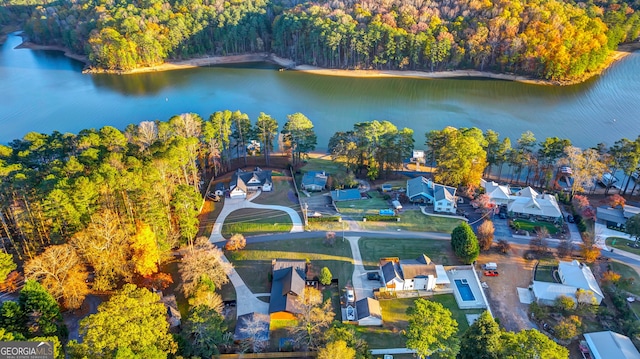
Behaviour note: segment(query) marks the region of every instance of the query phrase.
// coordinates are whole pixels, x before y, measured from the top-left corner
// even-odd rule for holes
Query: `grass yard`
[[[418,210],[406,210],[400,214],[400,222],[364,222],[360,224],[362,228],[370,230],[401,230],[421,232],[432,232],[451,233],[455,227],[459,225],[461,221],[457,219],[423,215],[425,214]]]
[[[305,173],[312,171],[324,171],[329,174],[333,174],[341,172],[346,172],[346,167],[341,163],[336,162],[332,161],[330,155],[324,155],[320,157],[316,157],[308,158],[305,162],[307,163],[301,168],[301,172]]]
[[[266,209],[240,209],[230,213],[225,220],[222,229],[222,235],[228,238],[235,233],[241,233],[245,235],[254,235],[267,233],[288,232],[293,228],[291,219],[286,212]]]
[[[358,200],[337,202],[336,205],[339,211],[342,215],[354,218],[360,218],[360,219],[366,215],[378,215],[380,210],[390,208],[390,204],[382,198],[382,195],[376,191],[371,191],[367,193],[371,198]]]
[[[606,239],[606,244],[607,246],[622,250],[636,254],[640,256],[640,247],[634,247],[635,241],[633,240],[629,240],[624,238],[616,237],[611,237]]]
[[[615,261],[610,261],[611,270],[621,275],[621,280],[618,285],[619,287],[632,293],[640,296],[640,277],[636,271],[631,267],[625,264]],[[622,282],[623,278],[627,284],[623,284]]]
[[[324,266],[328,267],[335,278],[339,279],[340,287],[351,281],[353,270],[353,261],[350,247],[347,242],[337,241],[334,247],[328,247],[323,244],[324,238],[315,238],[311,239],[297,239],[247,244],[245,249],[234,252],[227,252],[227,256],[247,285],[255,293],[266,293],[270,291],[269,274],[271,270],[271,262],[273,258],[311,260],[311,272],[308,277],[316,276]]]
[[[379,258],[390,257],[397,257],[401,259],[414,259],[419,257],[420,255],[425,254],[435,263],[443,265],[455,265],[459,263],[452,251],[450,241],[426,239],[414,239],[392,238],[387,239],[381,238],[362,238],[359,242],[359,246],[365,269],[378,269]]]
[[[382,348],[405,347],[406,340],[402,333],[408,327],[408,318],[406,311],[418,298],[406,298],[402,299],[380,300],[381,309],[384,323],[383,327],[358,327],[358,330],[369,344],[371,349]],[[459,309],[455,300],[453,294],[443,294],[430,297],[425,299],[440,303],[446,308],[450,310],[454,319],[458,322],[458,337],[469,327],[465,314],[479,314],[485,311],[481,309],[465,310]]]
[[[251,201],[258,204],[277,205],[292,208],[299,212],[300,212],[300,206],[297,199],[294,194],[295,192],[290,181],[290,177],[273,177],[272,179],[274,184],[272,192],[263,192],[256,198]]]
[[[519,225],[519,229],[527,231],[531,233],[536,233],[536,227],[546,227],[550,234],[556,234],[559,230],[554,224],[547,222],[543,222],[541,221],[537,222],[533,222],[520,219],[517,219],[512,222]]]
[[[224,202],[222,201],[217,203],[209,200],[204,202],[202,210],[198,216],[199,222],[199,226],[198,237],[202,236],[209,237],[211,233],[217,217],[218,217],[223,207]]]
[[[553,276],[553,270],[558,268],[558,261],[552,258],[542,258],[539,262],[535,274],[535,281],[552,282],[556,282]]]

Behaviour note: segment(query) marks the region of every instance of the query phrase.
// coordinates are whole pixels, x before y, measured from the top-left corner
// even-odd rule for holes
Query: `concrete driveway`
[[[375,270],[366,271],[363,265],[358,243],[360,237],[347,236],[345,238],[349,241],[354,261],[354,271],[352,277],[352,285],[355,292],[356,300],[368,297],[373,297],[373,290],[380,287],[380,281],[367,280],[367,273]]]
[[[246,208],[265,209],[279,210],[288,213],[292,221],[293,225],[291,233],[298,232],[303,232],[304,229],[300,218],[297,212],[289,207],[269,205],[256,204],[250,201],[261,194],[259,190],[255,195],[246,199],[225,199],[224,206],[214,225],[210,238],[210,242],[214,243],[227,241],[221,234],[222,226],[227,216],[235,210]],[[228,276],[236,291],[236,310],[238,316],[254,312],[268,314],[268,308],[269,304],[262,301],[250,290],[234,268]],[[226,262],[230,261],[223,255],[222,260]],[[219,247],[223,245],[218,243]]]

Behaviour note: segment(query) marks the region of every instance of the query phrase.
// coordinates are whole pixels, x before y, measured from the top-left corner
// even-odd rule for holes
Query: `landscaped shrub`
[[[392,216],[374,215],[367,215],[363,217],[368,221],[391,221],[395,222],[398,221],[399,216]]]
[[[323,222],[339,222],[341,218],[340,216],[329,216],[325,217],[310,217],[308,218],[308,222],[312,222],[316,223]]]

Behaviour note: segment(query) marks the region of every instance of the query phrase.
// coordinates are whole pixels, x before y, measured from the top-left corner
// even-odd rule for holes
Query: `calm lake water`
[[[68,132],[111,125],[123,129],[127,124],[156,119],[166,120],[176,113],[196,112],[206,119],[214,111],[227,109],[245,111],[254,121],[260,112],[272,114],[282,126],[288,113],[302,112],[312,120],[318,134],[318,149],[325,149],[333,132],[350,130],[354,123],[373,120],[389,120],[398,126],[414,128],[417,149],[423,147],[425,132],[447,126],[493,129],[515,141],[525,130],[531,130],[539,141],[551,136],[568,137],[578,146],[589,147],[603,141],[609,145],[623,137],[634,139],[640,134],[640,53],[636,52],[616,64],[601,76],[579,85],[564,87],[550,87],[487,79],[363,79],[320,76],[291,71],[280,72],[269,64],[201,68],[155,73],[128,75],[81,74],[82,64],[65,57],[59,52],[15,49],[21,42],[21,37],[11,35],[0,48],[0,143],[6,143],[31,131],[49,133],[53,131]]]

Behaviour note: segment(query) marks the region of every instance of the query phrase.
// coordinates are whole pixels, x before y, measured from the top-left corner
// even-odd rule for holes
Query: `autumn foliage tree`
[[[224,256],[221,250],[209,242],[207,238],[201,237],[196,240],[194,245],[187,246],[184,250],[184,255],[179,265],[179,271],[182,282],[182,289],[186,298],[194,294],[199,284],[204,283],[210,284],[213,288],[211,289],[219,288],[228,282],[228,275],[231,271],[232,267],[228,261],[223,260]]]
[[[26,263],[25,268],[25,275],[27,279],[33,279],[39,281],[55,299],[61,301],[65,308],[72,309],[76,309],[80,307],[89,291],[86,281],[88,274],[85,266],[74,247],[69,244],[49,246],[43,253]]]
[[[623,208],[626,202],[625,198],[618,194],[615,194],[608,197],[608,203],[610,207],[614,207],[614,208],[619,206]]]
[[[149,225],[142,223],[138,223],[136,234],[129,238],[132,251],[132,261],[134,265],[135,272],[142,276],[150,276],[158,271],[158,265],[160,262],[160,253],[155,234]]]
[[[479,245],[480,246],[480,250],[484,251],[488,251],[491,247],[494,238],[495,228],[492,221],[486,219],[478,228],[477,236]]]
[[[229,239],[225,245],[225,249],[230,251],[241,250],[239,249],[244,249],[246,245],[246,241],[245,237],[241,234],[233,234],[230,239]]]

